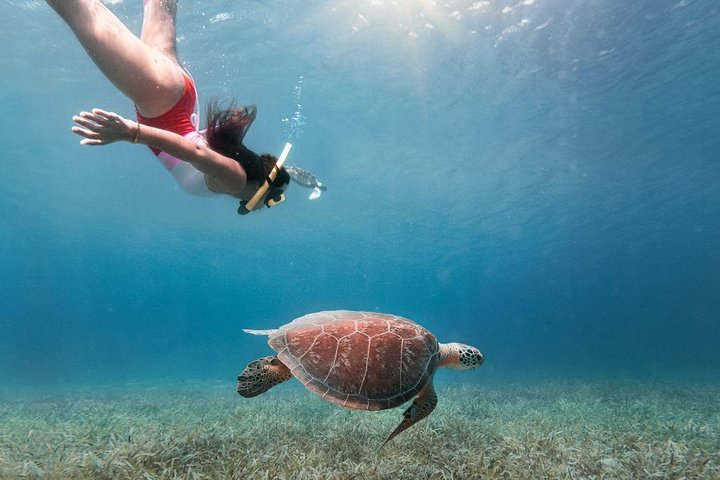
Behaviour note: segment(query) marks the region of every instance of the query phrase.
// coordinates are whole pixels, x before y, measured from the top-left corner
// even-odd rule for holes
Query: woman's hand
[[[78,125],[72,127],[72,132],[85,138],[79,142],[83,145],[104,145],[119,141],[133,141],[138,130],[138,123],[124,118],[117,114],[93,108],[91,112],[80,112],[79,116],[74,116],[73,121]]]

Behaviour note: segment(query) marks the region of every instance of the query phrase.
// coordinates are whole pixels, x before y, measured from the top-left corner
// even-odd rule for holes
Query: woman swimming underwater
[[[270,206],[280,202],[290,178],[282,164],[290,148],[288,143],[279,160],[271,154],[258,155],[243,145],[243,138],[256,116],[255,107],[234,107],[220,109],[217,102],[211,102],[207,109],[207,130],[198,131],[197,117],[194,113],[197,95],[192,77],[180,66],[177,56],[175,22],[178,0],[145,0],[142,30],[139,39],[107,8],[98,0],[47,0],[48,4],[63,18],[97,66],[115,86],[135,103],[137,121],[126,119],[117,114],[96,108],[73,117],[75,134],[83,137],[82,145],[106,145],[120,140],[149,146],[185,191],[195,195],[227,194],[243,200],[239,212],[243,214],[263,204]]]

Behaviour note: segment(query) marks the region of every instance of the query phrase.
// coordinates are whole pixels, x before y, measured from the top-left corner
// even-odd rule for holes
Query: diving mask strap
[[[279,157],[276,163],[268,174],[261,187],[256,192],[250,200],[246,201],[241,201],[238,210],[238,214],[245,215],[253,210],[261,200],[269,189],[272,182],[274,181],[288,156],[289,152],[292,147],[291,143],[286,143],[284,148]],[[277,201],[271,199],[266,203],[269,208],[283,201],[285,196],[281,194],[281,199]]]

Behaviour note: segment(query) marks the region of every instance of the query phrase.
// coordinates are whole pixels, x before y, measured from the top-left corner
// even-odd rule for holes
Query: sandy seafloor
[[[77,390],[3,391],[0,406],[0,478],[97,479],[368,478],[398,479],[541,478],[633,479],[638,478],[720,478],[720,387],[714,383],[670,383],[625,381],[610,381],[489,385],[440,385],[438,409],[427,419],[399,436],[378,452],[379,446],[401,418],[402,408],[379,412],[357,412],[332,406],[296,386],[287,385],[255,399],[242,399],[226,384],[189,384],[163,388],[145,385]]]

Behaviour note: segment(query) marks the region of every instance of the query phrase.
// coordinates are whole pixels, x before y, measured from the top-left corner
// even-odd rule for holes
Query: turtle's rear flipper
[[[403,413],[404,419],[388,437],[380,448],[384,447],[390,440],[430,414],[437,405],[437,397],[432,384],[431,379],[422,390],[407,410]]]
[[[323,190],[324,189],[318,188],[320,187],[315,187],[308,197],[311,201],[312,200],[319,198]]]
[[[250,363],[238,377],[238,383],[237,392],[242,396],[248,398],[262,394],[271,388],[287,380],[293,376],[290,371],[275,355],[261,358]]]

